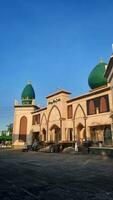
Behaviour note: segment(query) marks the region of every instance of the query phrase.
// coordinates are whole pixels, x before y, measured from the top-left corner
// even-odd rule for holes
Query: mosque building
[[[56,91],[55,93],[49,94],[46,98],[47,102],[47,106],[42,108],[38,107],[35,103],[35,93],[31,83],[28,83],[24,89],[21,96],[21,105],[16,101],[14,106],[15,110],[14,115],[13,140],[13,148],[21,148],[26,144],[32,144],[35,139],[45,142],[46,144],[53,143],[71,143],[78,139],[81,143],[86,140],[91,140],[94,144],[97,143],[102,142],[103,146],[112,146],[113,142],[113,56],[111,56],[108,65],[101,60],[94,68],[89,75],[88,82],[91,89],[88,93],[72,98],[70,97],[71,93],[67,91],[63,90]]]

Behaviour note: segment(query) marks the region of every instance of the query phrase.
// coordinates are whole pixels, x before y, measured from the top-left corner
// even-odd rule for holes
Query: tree
[[[13,123],[9,123],[11,124],[7,125],[7,130],[11,135],[13,132]]]

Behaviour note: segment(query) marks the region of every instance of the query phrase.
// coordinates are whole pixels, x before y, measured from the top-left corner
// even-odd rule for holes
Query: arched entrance
[[[51,109],[48,115],[48,141],[58,143],[61,139],[62,137],[61,136],[62,130],[62,126],[61,113],[59,109],[55,104]]]
[[[80,142],[80,143],[84,142],[82,141],[85,140],[85,129],[83,125],[84,124],[79,123],[77,127],[77,138]]]
[[[78,104],[75,110],[74,115],[74,121],[73,126],[75,129],[75,136],[80,142],[81,143],[84,141],[82,140],[86,140],[86,118],[87,120],[85,112],[83,108],[80,104]]]
[[[24,115],[23,117],[21,117],[20,121],[19,134],[19,141],[26,142],[27,126],[27,119]]]
[[[59,142],[61,139],[61,130],[57,125],[53,125],[50,129],[50,141],[57,143],[59,143]]]

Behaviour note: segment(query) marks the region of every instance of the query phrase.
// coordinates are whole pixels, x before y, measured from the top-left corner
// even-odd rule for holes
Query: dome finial
[[[103,58],[102,60],[102,56],[99,60],[99,63],[104,63]]]
[[[112,56],[113,54],[113,43],[112,45]]]
[[[28,85],[32,83],[30,80],[29,80],[27,84],[28,84]]]

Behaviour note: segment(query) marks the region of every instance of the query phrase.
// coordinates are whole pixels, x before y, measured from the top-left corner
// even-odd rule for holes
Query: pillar
[[[77,128],[76,126],[74,129],[75,130],[74,135],[74,141],[78,139]]]
[[[90,127],[88,125],[86,128],[86,136],[87,140],[90,140],[91,138],[90,131]]]
[[[113,120],[112,118],[111,128],[112,140],[112,145],[113,143]]]

